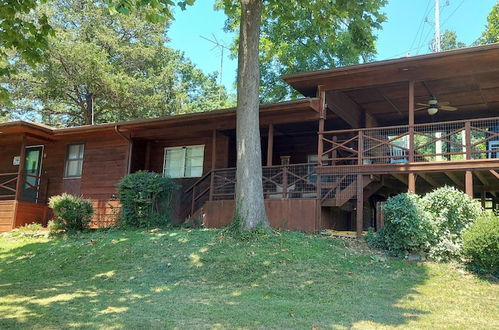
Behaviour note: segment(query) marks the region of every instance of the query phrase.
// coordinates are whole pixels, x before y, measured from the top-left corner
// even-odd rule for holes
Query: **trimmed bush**
[[[49,201],[49,206],[53,209],[55,217],[53,221],[55,227],[68,231],[80,231],[88,228],[88,225],[92,218],[93,210],[91,201],[75,196],[69,194],[63,193],[64,194],[51,197]]]
[[[462,234],[484,213],[481,205],[464,193],[452,187],[445,186],[429,193],[422,197],[412,194],[401,194],[388,199],[383,208],[385,215],[385,227],[381,229],[377,235],[371,233],[366,239],[371,246],[387,249],[395,255],[422,254],[436,260],[449,260],[460,256],[462,244]]]
[[[475,270],[492,274],[499,277],[499,216],[489,214],[478,219],[469,229],[465,231],[462,238],[463,240],[463,256],[467,258]]]
[[[432,220],[432,216],[421,207],[421,198],[417,195],[410,193],[403,193],[390,198],[387,201],[383,206],[385,217],[385,226],[379,231],[379,239],[376,240],[378,247],[383,247],[396,255],[421,254],[427,254],[430,250],[434,237],[435,228]]]
[[[139,171],[123,178],[118,185],[119,197],[122,207],[122,213],[119,221],[121,225],[136,227],[148,227],[168,224],[170,221],[172,206],[171,206],[174,195],[178,187],[170,178],[166,178],[154,172]]]
[[[425,195],[422,199],[422,205],[427,211],[433,215],[433,219],[436,229],[436,238],[435,242],[432,246],[430,256],[435,259],[442,260],[448,260],[459,256],[462,244],[462,233],[469,227],[483,214],[483,210],[479,202],[473,199],[463,192],[453,187],[445,186],[433,191]]]

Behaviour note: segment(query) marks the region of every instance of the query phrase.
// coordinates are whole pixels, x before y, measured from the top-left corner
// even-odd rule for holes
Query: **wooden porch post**
[[[414,86],[415,84],[413,80],[409,80],[408,101],[408,110],[409,146],[409,162],[414,162],[414,127],[415,121],[414,114],[415,110],[414,103]],[[414,193],[416,190],[416,178],[414,173],[409,173],[408,178],[408,191]]]
[[[409,162],[414,162],[414,127],[415,121],[414,114],[415,110],[414,103],[414,81],[412,80],[410,81],[409,82],[409,93],[408,99],[409,97],[409,103],[408,107],[409,111],[408,126],[409,124]]]
[[[213,130],[212,135],[212,157],[211,168],[213,171],[216,167],[216,158],[217,134],[217,130]]]
[[[144,170],[149,171],[150,169],[150,163],[151,145],[151,141],[147,141],[146,145],[145,160],[144,166]]]
[[[363,191],[363,175],[361,174],[357,174],[357,192],[356,213],[356,235],[359,239],[361,237],[363,228],[363,198],[364,200]]]
[[[317,151],[318,155],[318,166],[322,166],[323,162],[322,160],[323,152],[323,135],[325,124],[326,114],[325,93],[324,86],[319,85],[317,91],[316,97],[320,98],[319,99],[319,112],[318,135],[318,147]],[[320,232],[322,225],[322,204],[321,206],[322,192],[321,184],[322,180],[321,175],[317,173],[316,178],[316,230]]]
[[[26,134],[23,134],[22,137],[20,153],[20,160],[16,185],[15,199],[17,202],[21,196],[21,192],[23,185],[23,175],[25,164],[25,160],[26,154],[25,156],[26,142]]]
[[[267,166],[272,166],[273,158],[273,146],[274,132],[274,128],[273,124],[269,124],[268,131],[268,135],[267,154]]]
[[[472,198],[473,198],[473,178],[472,171],[466,171],[465,178],[465,190],[466,194]]]
[[[212,133],[212,158],[211,171],[215,171],[216,165],[216,155],[217,135],[217,131],[215,128]],[[214,186],[215,174],[212,172],[210,176],[210,177],[209,200],[212,201],[213,200],[214,190]],[[194,195],[193,198],[194,200]]]

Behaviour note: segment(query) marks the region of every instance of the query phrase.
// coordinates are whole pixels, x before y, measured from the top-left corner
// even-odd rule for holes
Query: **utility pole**
[[[434,43],[435,43],[434,47],[434,51],[436,52],[440,52],[441,50],[441,42],[440,23],[440,7],[439,0],[435,0],[435,10],[434,14],[435,18],[435,39]]]

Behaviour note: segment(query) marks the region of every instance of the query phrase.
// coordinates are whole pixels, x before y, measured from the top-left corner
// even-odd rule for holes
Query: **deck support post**
[[[472,198],[473,198],[473,178],[472,171],[466,171],[465,178],[465,190],[466,194]]]
[[[414,173],[409,173],[408,176],[408,192],[415,193],[416,191],[416,174]]]
[[[482,190],[481,193],[481,204],[482,208],[484,208],[485,210],[486,204],[486,191]]]
[[[272,166],[273,160],[273,150],[274,130],[274,126],[273,124],[269,124],[268,128],[268,132],[267,151],[267,166]]]
[[[21,192],[23,185],[23,174],[25,165],[26,149],[26,134],[23,134],[22,136],[20,154],[20,159],[17,178],[16,186],[15,199],[17,201],[19,200],[21,196]]]
[[[362,234],[363,226],[363,175],[361,174],[357,174],[357,191],[356,212],[356,234],[357,238],[360,238]]]

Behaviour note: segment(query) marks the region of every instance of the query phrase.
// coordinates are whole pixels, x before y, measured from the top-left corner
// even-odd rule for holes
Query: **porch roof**
[[[73,134],[87,133],[118,129],[123,130],[131,130],[150,129],[168,127],[172,126],[185,128],[186,123],[190,125],[196,123],[206,127],[208,123],[217,123],[215,129],[224,129],[235,128],[235,120],[236,108],[229,108],[202,112],[181,114],[157,118],[143,119],[92,125],[88,125],[66,128],[55,128],[47,125],[25,121],[16,121],[4,123],[0,123],[0,137],[8,135],[24,133],[39,137],[47,138]],[[298,120],[304,113],[315,119],[318,115],[318,99],[312,98],[303,98],[298,100],[269,104],[260,105],[260,114],[263,122],[269,119],[286,122],[293,119]],[[294,117],[289,115],[297,115]]]
[[[408,106],[408,81],[415,81],[415,102],[425,104],[432,98],[436,98],[441,102],[448,102],[453,106],[457,107],[459,111],[449,112],[441,111],[431,119],[424,111],[416,112],[416,122],[423,122],[436,119],[439,121],[494,116],[499,112],[499,43],[489,45],[465,48],[417,56],[407,57],[317,71],[300,73],[283,76],[284,80],[305,96],[314,96],[319,85],[326,90],[326,103],[332,104],[335,99],[360,113],[368,113],[377,119],[380,124],[396,124],[407,118]]]

